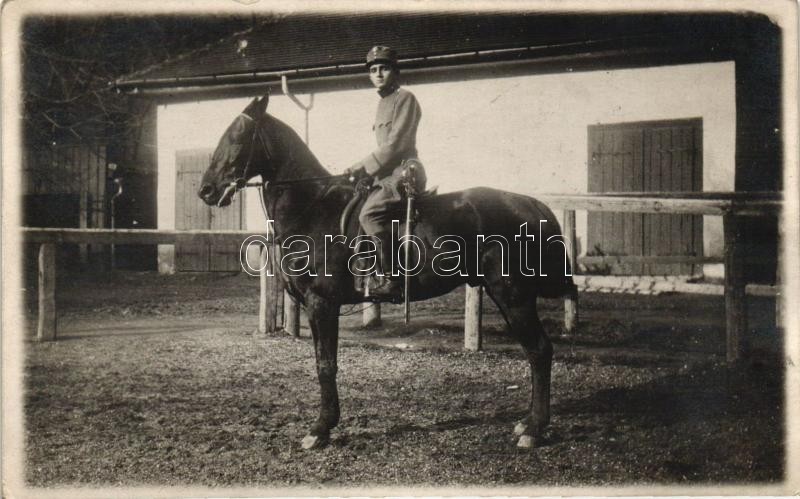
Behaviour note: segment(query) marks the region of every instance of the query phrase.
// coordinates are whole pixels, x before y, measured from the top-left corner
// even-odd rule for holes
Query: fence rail
[[[203,243],[219,244],[244,242],[249,236],[258,235],[255,231],[235,230],[166,230],[144,229],[92,229],[34,228],[22,227],[21,232],[24,241],[31,243],[47,243],[58,244],[62,243],[85,244],[126,244],[130,245],[155,244],[180,244]],[[261,234],[264,238],[267,234]]]
[[[745,216],[774,216],[779,214],[782,204],[777,194],[770,198],[765,198],[765,193],[759,193],[754,197],[745,196],[746,193],[731,193],[727,196],[714,198],[689,196],[696,193],[677,192],[679,193],[663,193],[657,196],[638,197],[633,194],[659,194],[655,193],[552,194],[539,194],[533,195],[552,209],[625,212],[711,215],[722,216],[726,215]],[[714,194],[719,195],[723,193],[704,193],[709,195]]]
[[[639,192],[610,193],[566,194],[535,194],[536,198],[552,209],[563,209],[563,232],[565,237],[568,256],[577,269],[576,262],[589,264],[608,263],[723,263],[725,268],[724,288],[726,333],[726,355],[728,362],[733,363],[745,355],[748,325],[746,296],[747,286],[744,269],[749,257],[743,254],[741,236],[738,226],[742,217],[778,217],[782,208],[782,194],[777,192],[679,192],[661,193]],[[588,211],[679,214],[723,216],[724,245],[723,258],[695,256],[592,256],[578,257],[576,230],[576,211]],[[568,333],[578,325],[578,311],[577,296],[565,298],[565,328]],[[782,318],[782,305],[780,293],[780,266],[777,274],[779,283],[773,291],[776,296],[776,322],[780,325]],[[477,294],[470,294],[472,300]],[[480,344],[479,340],[472,343]]]
[[[715,197],[710,197],[711,193],[681,193],[684,197],[673,197],[664,194],[638,198],[631,193],[620,193],[613,195],[603,194],[559,195],[549,194],[536,196],[551,207],[564,209],[564,234],[567,241],[567,251],[571,260],[583,263],[622,262],[653,263],[725,263],[725,281],[724,285],[727,357],[732,363],[743,355],[748,325],[744,268],[747,258],[743,253],[737,224],[740,217],[750,216],[775,217],[781,210],[780,196],[776,193],[758,193],[749,197],[740,193],[720,193]],[[609,256],[577,258],[575,210],[600,211],[619,211],[649,213],[681,213],[722,216],[724,229],[724,258],[689,256]],[[41,244],[39,259],[39,319],[38,336],[40,340],[55,339],[56,330],[54,245],[61,243],[90,244],[111,244],[242,243],[255,233],[251,231],[235,230],[226,231],[210,230],[158,230],[21,228],[21,234],[25,242]],[[480,302],[482,295],[478,289],[467,293],[465,325],[465,347],[472,349],[480,348]],[[565,300],[565,328],[570,332],[578,323],[577,296]],[[262,308],[260,313],[260,326],[271,315]],[[265,281],[262,277],[262,307],[267,293],[263,288]],[[778,307],[780,307],[780,291],[778,287]]]
[[[653,256],[645,255],[603,255],[601,256],[581,256],[577,258],[577,263],[585,265],[610,264],[637,264],[641,263],[648,264],[677,264],[681,263],[688,264],[703,264],[724,263],[724,259],[720,257],[709,257],[688,255],[684,256],[680,255],[657,255]]]

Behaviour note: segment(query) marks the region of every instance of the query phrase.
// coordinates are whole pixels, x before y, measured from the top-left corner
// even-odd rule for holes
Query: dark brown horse
[[[488,188],[475,188],[459,192],[421,197],[417,204],[419,213],[413,232],[422,251],[415,255],[415,273],[412,280],[410,300],[422,300],[441,295],[463,284],[483,286],[503,314],[511,334],[522,344],[531,368],[531,401],[528,414],[515,428],[521,446],[530,447],[538,441],[550,417],[550,387],[552,346],[537,315],[537,297],[560,297],[575,292],[563,243],[558,244],[561,231],[553,213],[542,203],[530,197]],[[338,321],[340,305],[365,301],[356,290],[348,261],[358,248],[340,234],[339,217],[355,190],[345,177],[330,175],[293,130],[266,112],[268,96],[254,99],[229,127],[221,139],[203,178],[199,196],[209,205],[225,206],[246,181],[258,175],[266,182],[264,189],[268,214],[274,221],[275,239],[287,252],[299,236],[314,245],[304,268],[290,265],[283,273],[290,294],[305,307],[313,337],[321,396],[320,415],[303,441],[304,449],[325,445],[340,416],[336,378],[337,370]]]

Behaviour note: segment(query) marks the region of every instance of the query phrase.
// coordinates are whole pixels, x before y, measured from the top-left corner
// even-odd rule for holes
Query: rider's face
[[[369,71],[370,80],[377,89],[382,90],[391,86],[395,81],[397,77],[397,70],[390,65],[378,62],[370,66]]]

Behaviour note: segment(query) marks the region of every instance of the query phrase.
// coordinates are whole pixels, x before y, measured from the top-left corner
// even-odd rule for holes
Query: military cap
[[[397,54],[395,50],[389,47],[383,46],[375,46],[367,53],[366,60],[366,65],[368,67],[377,62],[386,62],[394,66],[397,66]]]

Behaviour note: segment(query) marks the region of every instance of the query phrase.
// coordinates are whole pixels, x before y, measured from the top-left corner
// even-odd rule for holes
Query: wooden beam
[[[666,199],[692,199],[711,200],[744,201],[746,202],[764,200],[771,201],[780,201],[783,193],[775,191],[604,191],[600,193],[593,192],[577,194],[573,196],[590,197],[608,197]],[[555,193],[545,193],[542,195],[553,196],[561,196],[561,194]]]
[[[780,238],[778,246],[777,265],[775,287],[776,292],[775,297],[775,314],[776,328],[783,330],[785,329],[785,314],[784,303],[783,280],[783,250],[785,249],[783,245],[783,237]]]
[[[250,236],[259,236],[262,241],[267,241],[266,236],[253,231],[239,230],[168,230],[146,229],[74,229],[52,228],[34,228],[22,227],[20,232],[24,241],[30,243],[119,244],[179,244],[208,243],[216,245],[229,244],[240,244]]]
[[[654,197],[638,198],[624,196],[584,195],[539,194],[533,196],[548,205],[551,209],[565,209],[595,211],[631,212],[642,213],[678,213],[705,215],[724,215],[728,213],[734,213],[741,216],[765,216],[778,214],[782,203],[778,200],[760,200],[740,201],[720,199],[678,199]]]
[[[724,287],[726,326],[726,354],[728,363],[734,363],[742,357],[745,349],[748,324],[746,294],[746,285],[743,261],[741,257],[743,247],[739,240],[737,217],[729,213],[723,219],[725,262],[725,283]]]
[[[782,293],[782,288],[779,284],[773,285],[753,283],[748,283],[745,287],[745,293],[747,296],[774,297],[779,303]],[[780,328],[780,323],[777,324]]]
[[[88,228],[88,212],[89,208],[88,203],[88,189],[84,171],[83,165],[80,165],[81,177],[81,184],[79,198],[79,227],[84,230]],[[88,253],[89,249],[87,244],[80,244],[79,249],[80,263],[84,266],[88,265]]]
[[[279,253],[273,246],[263,245],[261,249],[260,260],[260,283],[261,287],[260,318],[259,330],[263,333],[273,333],[279,330],[279,319],[283,306],[284,284],[277,272],[279,266],[278,257]],[[267,228],[267,240],[272,241],[275,235],[270,224]]]
[[[481,332],[482,314],[482,294],[483,288],[479,286],[474,287],[466,285],[465,308],[465,327],[464,346],[466,350],[473,351],[480,351],[482,347],[482,336]]]
[[[49,243],[41,244],[39,251],[38,300],[39,309],[38,318],[37,337],[38,341],[52,341],[56,339],[57,327],[57,315],[55,294],[56,288],[56,248],[54,244]]]
[[[362,325],[365,327],[376,327],[382,325],[381,311],[381,307],[380,303],[374,303],[365,307],[362,314]]]
[[[565,240],[565,245],[572,268],[573,275],[577,274],[579,269],[578,262],[577,237],[576,226],[576,214],[574,210],[564,210],[564,224],[563,233]],[[565,298],[564,305],[564,329],[567,334],[574,332],[578,322],[578,298],[576,293]]]
[[[285,290],[284,295],[284,330],[294,337],[300,337],[300,308],[297,302]]]
[[[269,311],[274,305],[270,300],[268,271],[269,257],[269,251],[265,246],[260,250],[259,267],[259,281],[260,287],[259,310],[259,322],[258,329],[260,333],[267,333],[273,331],[275,326],[274,321],[274,313],[271,318]],[[270,318],[273,319],[272,324],[270,324]]]
[[[578,258],[578,262],[585,265],[610,264],[635,263],[656,263],[669,264],[686,263],[697,264],[724,263],[724,258],[716,257],[704,257],[684,255],[680,255],[666,256],[668,255],[656,256],[628,255],[606,255],[604,256],[586,256]]]

